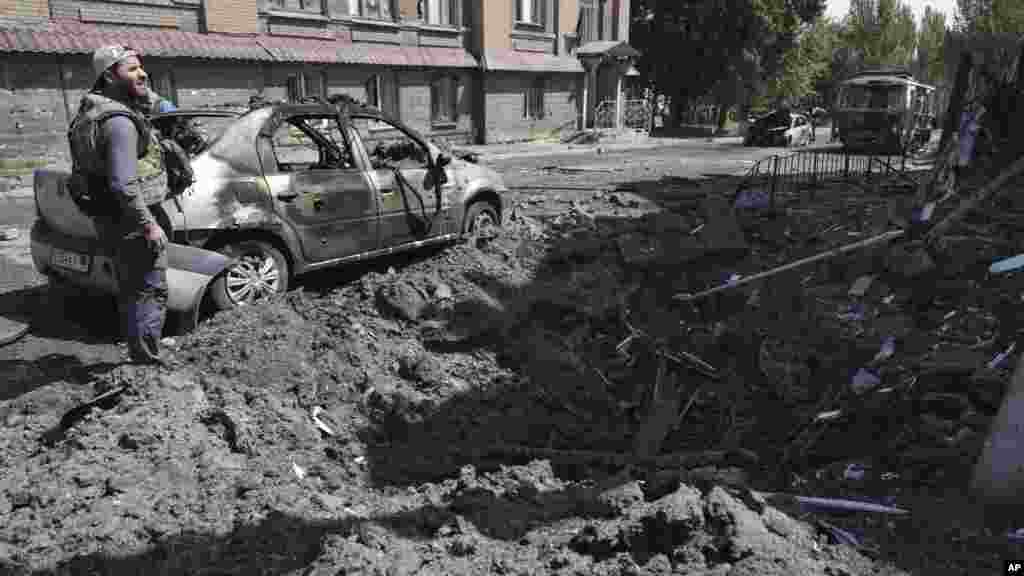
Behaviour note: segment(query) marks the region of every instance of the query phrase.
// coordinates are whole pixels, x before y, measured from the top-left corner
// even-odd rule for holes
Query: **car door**
[[[376,189],[381,206],[380,237],[382,247],[393,247],[425,239],[446,231],[445,225],[450,206],[451,186],[447,174],[439,189],[435,180],[430,149],[421,141],[399,126],[372,116],[353,115],[348,119],[365,155],[372,183]]]
[[[379,205],[368,175],[358,164],[336,114],[293,114],[280,123],[269,137],[263,137],[262,145],[271,149],[263,153],[265,173],[279,212],[297,232],[304,257],[310,262],[321,262],[367,252],[379,248]]]

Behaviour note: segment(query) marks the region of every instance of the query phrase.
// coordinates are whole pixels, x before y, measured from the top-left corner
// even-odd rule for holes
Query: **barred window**
[[[438,124],[455,123],[458,118],[457,102],[458,92],[458,79],[450,74],[435,78],[431,85],[431,117],[433,123]]]
[[[535,120],[543,119],[545,116],[545,103],[544,99],[545,89],[545,81],[544,77],[537,77],[531,84],[525,93],[524,114],[524,118]]]

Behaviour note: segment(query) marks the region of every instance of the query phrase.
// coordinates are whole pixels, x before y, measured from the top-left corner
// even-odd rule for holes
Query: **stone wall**
[[[50,155],[66,156],[66,130],[81,97],[91,86],[93,79],[89,57],[0,53],[0,157]],[[288,77],[299,72],[314,75],[325,73],[327,95],[344,93],[360,100],[366,99],[365,80],[382,69],[369,66],[317,66],[298,64],[274,64],[234,61],[201,61],[179,62],[171,59],[149,58],[144,62],[156,89],[166,97],[175,99],[180,108],[211,108],[247,106],[250,95],[262,92],[270,99],[285,99]],[[399,70],[396,75],[399,87],[400,118],[417,130],[432,137],[454,143],[468,143],[472,138],[470,72],[453,71],[460,79],[458,104],[459,118],[456,126],[435,130],[430,121],[430,80],[435,72],[415,70]]]
[[[50,0],[51,17],[56,18],[79,20],[89,23],[105,25],[119,25],[132,24],[140,26],[177,29],[194,32],[199,31],[201,18],[197,3],[151,0],[128,3],[120,1],[78,0]]]
[[[532,73],[492,73],[485,76],[485,93],[486,143],[497,143],[530,140],[554,129],[561,128],[574,129],[578,114],[577,109],[578,87],[583,75],[569,74],[545,74],[544,118],[533,120],[525,117],[526,91],[537,76]]]

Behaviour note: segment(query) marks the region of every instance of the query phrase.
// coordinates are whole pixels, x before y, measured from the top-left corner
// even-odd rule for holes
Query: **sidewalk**
[[[644,135],[630,135],[593,143],[579,144],[524,142],[503,144],[458,146],[454,147],[456,152],[471,152],[478,155],[482,162],[502,160],[550,156],[579,155],[610,152],[691,146],[699,146],[708,147],[728,144],[739,145],[743,140],[739,137],[718,137],[714,138],[700,137],[690,138],[668,137],[652,137]]]

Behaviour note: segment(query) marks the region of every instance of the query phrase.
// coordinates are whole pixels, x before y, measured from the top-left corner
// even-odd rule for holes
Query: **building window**
[[[416,18],[429,24],[444,26],[460,26],[462,19],[462,0],[417,0],[416,7]]]
[[[458,80],[453,76],[446,75],[435,78],[431,84],[431,116],[433,124],[451,124],[456,122],[458,117],[457,103],[458,93]]]
[[[515,0],[516,12],[516,21],[519,23],[531,24],[539,26],[545,25],[547,0]]]
[[[391,4],[393,0],[349,0],[350,4],[350,14],[373,19],[391,19],[393,13]],[[357,11],[352,10],[354,7]]]
[[[387,74],[375,74],[368,79],[364,85],[366,96],[365,100],[367,104],[380,110],[393,117],[398,118],[397,93],[397,89],[393,77]]]
[[[326,98],[327,92],[327,70],[321,70],[317,72],[311,71],[306,71],[295,74],[289,76],[286,83],[287,97],[290,102],[296,102],[305,98],[314,97]]]
[[[418,18],[425,21],[429,24],[448,26],[454,26],[458,24],[459,0],[419,0],[417,4],[417,14]]]
[[[302,97],[326,97],[327,73],[325,69],[317,73],[311,72],[307,72],[300,74],[303,81],[303,90]]]
[[[295,102],[301,100],[302,96],[302,89],[303,87],[301,79],[301,75],[290,75],[287,80],[286,86],[287,90],[287,97],[290,102]]]
[[[534,80],[525,93],[524,118],[535,120],[539,120],[545,118],[544,102],[545,82],[543,77],[539,77]]]
[[[322,7],[321,0],[299,0],[299,5],[301,10],[306,11],[310,11],[318,13],[322,13],[323,11]]]
[[[365,100],[368,105],[379,109],[381,108],[380,101],[380,75],[373,75],[365,82],[365,88],[366,96]]]
[[[359,0],[337,0],[336,8],[339,13],[346,16],[358,16],[360,12],[359,5]]]

